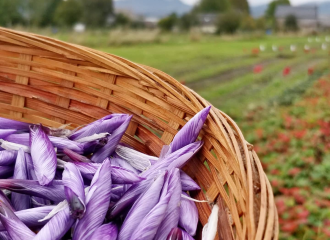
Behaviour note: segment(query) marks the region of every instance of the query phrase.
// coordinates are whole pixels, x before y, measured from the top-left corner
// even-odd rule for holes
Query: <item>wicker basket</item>
[[[133,119],[122,141],[145,153],[158,156],[164,144],[169,144],[179,129],[196,113],[210,104],[194,92],[163,72],[150,67],[136,64],[120,57],[42,36],[0,28],[0,116],[17,120],[57,127],[67,123],[73,128],[93,121],[111,113],[125,113],[133,115]],[[216,108],[212,108],[206,124],[203,129],[201,136],[205,143],[198,155],[183,169],[201,185],[204,190],[193,194],[196,199],[218,202],[221,210],[217,239],[278,239],[278,217],[271,186],[263,170],[257,155],[253,150],[253,146],[246,142],[239,128],[231,118]],[[207,222],[212,208],[206,203],[197,203],[201,226]]]

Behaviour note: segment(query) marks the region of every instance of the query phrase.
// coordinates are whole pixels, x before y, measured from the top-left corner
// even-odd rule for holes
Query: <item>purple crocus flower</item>
[[[67,148],[64,148],[63,151],[63,153],[67,155],[72,161],[79,162],[92,162],[88,158],[73,151]]]
[[[84,215],[86,208],[85,201],[84,182],[80,173],[76,166],[72,163],[66,163],[65,165],[65,169],[63,173],[63,177],[62,180],[64,187],[66,198],[69,204],[71,216],[74,218],[78,218],[80,219]]]
[[[28,179],[27,168],[26,160],[24,151],[21,148],[18,152],[16,161],[14,171],[13,179],[21,179],[26,180]],[[17,212],[18,211],[30,208],[30,196],[13,192],[11,196],[11,200],[14,208]]]
[[[130,184],[139,182],[145,179],[146,178],[141,177],[136,174],[135,173],[123,168],[114,166],[112,168],[112,175],[111,173],[112,180],[114,184]],[[74,163],[81,173],[83,177],[91,180],[99,167],[102,165],[98,163],[96,163],[75,162]]]
[[[38,181],[32,180],[10,179],[0,179],[0,188],[6,189],[17,193],[26,194],[39,197],[48,199],[52,201],[59,202],[64,200],[65,198],[64,190],[64,186],[61,180],[54,180],[51,185],[45,186],[39,185]]]
[[[12,206],[10,201],[7,197],[3,192],[4,191],[0,190],[0,202],[2,202],[13,211],[15,211],[15,210]]]
[[[46,185],[50,184],[53,180],[55,175],[56,170],[57,160],[56,154],[53,146],[48,137],[42,129],[42,125],[35,125],[30,127],[30,143],[31,153],[34,169],[40,185]]]
[[[106,145],[93,154],[92,158],[90,159],[94,162],[98,162],[99,163],[101,162],[108,157],[113,153],[122,137],[126,130],[129,124],[132,117],[132,116],[125,115],[125,119],[126,118],[119,127],[114,130],[110,136],[108,136],[108,141]]]
[[[181,229],[176,227],[177,228],[173,228],[167,237],[166,240],[194,240],[190,235]]]
[[[103,222],[110,204],[111,192],[111,187],[112,183],[111,178],[111,165],[109,159],[106,159],[96,172],[93,178],[87,195],[86,196],[86,211],[84,217],[78,221],[75,230],[73,237],[73,240],[86,240],[90,238],[96,230],[97,228],[101,226]]]
[[[164,179],[167,173],[162,173],[152,184],[139,198],[133,205],[126,217],[121,228],[118,236],[118,240],[126,240],[130,238],[140,223],[155,205],[158,203],[162,187],[164,183]]]
[[[123,114],[112,114],[102,118],[91,123],[79,130],[75,132],[69,137],[71,140],[75,140],[80,139],[84,137],[90,136],[94,134],[103,133],[107,133],[111,134],[121,125],[127,120],[128,116],[129,115]]]
[[[196,233],[198,222],[198,210],[195,203],[185,198],[181,198],[180,212],[179,225],[180,226],[184,229],[193,237]],[[189,196],[189,195],[183,192],[184,195]]]
[[[3,240],[12,240],[8,233],[5,231],[1,232],[0,233],[0,239]]]
[[[28,240],[32,239],[35,235],[35,233],[30,230],[15,214],[13,211],[2,202],[0,202],[0,219],[2,224],[6,230],[8,234],[12,240]]]
[[[17,151],[6,150],[2,150],[1,152],[0,150],[0,165],[3,166],[7,166],[15,164],[16,157],[17,155]]]
[[[178,225],[180,214],[181,193],[182,191],[181,184],[177,184],[180,182],[180,173],[179,169],[174,169],[169,172],[169,174],[167,180],[167,188],[168,188],[167,192],[170,196],[170,201],[169,199],[167,210],[163,220],[161,223],[156,235],[155,239],[166,239],[166,238],[171,230],[172,229]]]
[[[118,157],[115,157],[111,159],[111,165],[114,166],[120,167],[130,171],[133,172],[138,175],[141,172],[137,170],[125,160]]]
[[[174,152],[191,143],[195,142],[199,134],[199,133],[203,126],[206,119],[211,108],[211,106],[205,108],[198,113],[186,123],[183,127],[175,136],[173,140],[170,145],[170,149],[168,154]]]
[[[28,131],[29,130],[29,126],[30,124],[22,122],[9,119],[0,117],[0,125],[2,129],[12,129]]]
[[[55,206],[46,206],[42,207],[39,207],[27,209],[19,211],[16,211],[15,214],[23,223],[29,227],[37,227],[44,226],[47,222],[48,221],[39,222],[39,220],[44,218],[46,216],[52,211]],[[5,231],[5,229],[1,222],[0,225],[0,231]],[[8,207],[9,207],[6,203],[5,205]]]
[[[180,176],[182,188],[183,191],[194,191],[201,190],[201,188],[199,186],[191,177],[181,170],[180,171]]]
[[[38,233],[33,239],[34,240],[46,240],[44,239],[51,240],[60,240],[70,228],[71,228],[75,221],[70,215],[70,211],[69,207],[67,207],[55,214],[46,224]]]
[[[13,173],[14,168],[11,166],[0,166],[0,178],[2,178],[11,177]]]
[[[133,233],[130,239],[133,240],[153,240],[161,223],[165,216],[165,213],[167,209],[168,205],[168,203],[171,197],[169,193],[167,195],[161,198],[154,208],[150,210],[150,211],[143,219]]]
[[[8,136],[16,132],[18,130],[14,129],[0,129],[0,139],[4,139]]]
[[[194,142],[173,153],[170,154],[153,165],[147,170],[140,175],[142,177],[146,177],[146,180],[140,182],[132,185],[116,204],[112,207],[108,218],[113,218],[117,216],[125,209],[131,206],[136,199],[140,196],[151,183],[151,179],[155,178],[159,173],[163,171],[181,167],[195,154],[196,154],[201,147],[203,142]]]
[[[97,228],[91,237],[90,240],[108,240],[106,239],[112,240],[113,238],[113,240],[117,239],[118,232],[118,228],[115,224],[111,223],[106,224],[102,225],[101,226]]]

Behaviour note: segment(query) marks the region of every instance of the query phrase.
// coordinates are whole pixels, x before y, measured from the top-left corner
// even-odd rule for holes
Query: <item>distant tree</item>
[[[41,19],[39,25],[43,27],[55,24],[54,18],[55,12],[58,6],[63,0],[50,0],[46,1],[43,2],[46,2],[46,6],[44,7],[44,11],[42,12]],[[38,2],[40,2],[39,0]]]
[[[117,13],[119,14],[116,14],[114,23],[112,24],[115,26],[129,26],[131,23],[132,22],[130,18],[126,15],[122,13]]]
[[[265,14],[267,18],[273,19],[275,17],[275,13],[277,6],[282,5],[291,5],[290,2],[290,0],[273,0],[268,6],[268,7]]]
[[[263,17],[259,17],[261,18],[255,19],[256,27],[256,29],[261,30],[265,30],[267,26],[266,19]]]
[[[68,0],[66,1],[62,1],[58,6],[55,12],[54,17],[54,21],[58,24],[62,26],[71,26],[77,22],[81,20],[82,12],[82,8],[81,3],[77,0]]]
[[[249,15],[245,15],[242,19],[240,29],[244,31],[253,31],[257,29],[256,20],[250,16]]]
[[[99,28],[106,26],[108,18],[113,14],[113,4],[112,0],[82,0],[83,4],[83,19],[85,23],[86,24],[93,27],[101,27]]]
[[[239,10],[244,13],[248,13],[250,12],[249,5],[247,0],[230,0],[231,6],[234,9]]]
[[[3,26],[8,26],[19,23],[22,23],[23,18],[22,17],[19,11],[19,9],[21,2],[20,0],[0,0],[0,25]]]
[[[232,34],[236,32],[239,28],[241,23],[241,14],[236,11],[232,11],[232,10],[221,15],[218,22],[217,27],[217,32],[220,33],[227,33]]]
[[[181,30],[188,30],[192,27],[197,25],[198,24],[198,20],[196,14],[192,12],[182,15],[179,19],[179,26]]]
[[[173,30],[174,26],[177,24],[178,20],[177,14],[173,13],[168,16],[159,20],[158,25],[159,28],[163,31],[169,31]]]
[[[230,4],[228,0],[201,0],[201,2],[196,6],[194,10],[195,12],[206,13],[219,13],[227,11],[230,7]]]
[[[293,15],[288,15],[285,19],[285,30],[288,31],[294,31],[292,32],[298,31],[298,27],[297,18]]]

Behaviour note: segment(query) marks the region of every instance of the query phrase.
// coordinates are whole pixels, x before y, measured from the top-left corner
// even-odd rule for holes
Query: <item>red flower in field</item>
[[[291,138],[290,140],[290,137],[283,133],[279,133],[278,136],[279,140],[284,143],[286,143],[290,142]]]
[[[290,174],[288,175],[294,176],[298,175],[301,171],[301,169],[297,167],[290,169],[288,173]]]
[[[296,231],[299,225],[299,223],[295,221],[287,221],[286,223],[282,225],[281,230],[282,228],[282,231],[290,233],[292,233]]]
[[[310,213],[308,210],[304,210],[302,211],[297,213],[297,218],[303,219],[307,219]]]
[[[258,138],[261,139],[263,136],[263,129],[259,129],[261,128],[255,130],[255,131]]]
[[[277,169],[273,169],[269,172],[273,175],[279,175],[280,173],[281,172]]]
[[[322,232],[328,237],[330,237],[330,229],[328,228],[322,228]]]
[[[275,180],[275,179],[271,181],[271,185],[274,187],[278,187],[280,185],[278,180]]]
[[[281,214],[285,212],[287,208],[285,203],[284,199],[280,198],[276,198],[275,201],[277,209],[279,214]]]
[[[289,67],[287,67],[283,69],[283,76],[286,76],[290,74],[291,70],[291,68]]]
[[[258,55],[260,51],[259,48],[253,48],[252,51],[253,56],[254,55]]]
[[[263,66],[261,65],[256,65],[253,70],[254,73],[257,74],[262,72],[263,68]]]
[[[301,139],[305,136],[306,132],[306,129],[302,130],[300,130],[294,131],[293,135],[296,137],[294,138]]]
[[[314,68],[310,67],[309,69],[308,67],[308,75],[313,75],[314,71]]]
[[[292,117],[288,116],[285,116],[284,119],[284,124],[286,128],[288,128],[292,127],[292,123],[293,121]]]

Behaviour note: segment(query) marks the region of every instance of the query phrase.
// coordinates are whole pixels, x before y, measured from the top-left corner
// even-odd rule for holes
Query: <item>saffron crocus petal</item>
[[[157,203],[159,201],[160,193],[164,183],[164,179],[166,174],[161,174],[143,194],[139,198],[133,205],[126,217],[123,223],[118,236],[118,240],[126,240],[130,238],[140,223],[150,211]]]
[[[73,162],[75,165],[79,170],[82,176],[87,179],[92,180],[94,175],[98,169],[101,165],[102,164],[96,163],[88,162],[90,163],[82,162]]]
[[[135,168],[140,171],[144,171],[150,167],[151,165],[150,160],[158,160],[158,158],[141,153],[135,150],[124,146],[118,145],[115,151],[121,158],[125,160],[131,165]]]
[[[172,229],[178,225],[180,215],[180,211],[181,195],[182,191],[181,184],[177,184],[180,180],[180,173],[179,169],[173,169],[169,172],[167,180],[168,184],[167,189],[167,195],[170,195],[170,199],[168,205],[166,213],[162,222],[161,223],[156,235],[155,239],[166,239],[166,238]]]
[[[113,153],[122,137],[126,130],[129,124],[132,117],[127,115],[124,117],[126,118],[124,122],[116,129],[112,132],[110,136],[108,136],[108,141],[106,145],[93,154],[92,158],[90,159],[94,162],[102,162]]]
[[[214,240],[214,239],[216,235],[217,231],[218,215],[219,209],[218,205],[214,205],[212,209],[211,215],[209,216],[208,223],[204,225],[202,233],[202,240]]]
[[[89,142],[101,139],[106,137],[110,134],[106,132],[107,133],[101,133],[95,134],[81,138],[80,138],[74,141],[82,143]]]
[[[105,146],[108,142],[108,137],[105,137],[103,138],[89,142],[81,143],[82,145],[83,143],[83,148],[84,154],[93,154]]]
[[[67,200],[63,200],[63,201],[59,203],[55,206],[54,207],[44,218],[38,220],[38,222],[42,222],[46,221],[50,219],[59,212],[63,210],[68,207],[69,207]]]
[[[27,131],[29,130],[29,126],[30,124],[22,122],[9,119],[0,117],[0,123],[1,129],[10,129],[23,130]]]
[[[75,140],[80,139],[84,137],[90,136],[94,134],[103,133],[108,133],[112,134],[117,128],[125,122],[128,116],[129,115],[121,114],[112,114],[102,118],[91,123],[79,130],[75,132],[69,137],[71,140]]]
[[[7,198],[6,193],[5,195],[1,189],[0,191],[0,202],[2,202],[13,211],[15,211],[15,210],[12,206],[10,200]]]
[[[86,157],[75,152],[69,149],[65,148],[63,149],[63,153],[67,155],[72,161],[81,162],[90,162],[90,160]]]
[[[168,203],[170,199],[171,195],[166,195],[165,197],[161,198],[154,208],[150,210],[150,212],[146,215],[138,226],[133,233],[130,239],[133,240],[150,240],[154,239],[155,236],[160,225],[162,221],[165,216],[165,213],[167,209]]]
[[[135,173],[135,174],[139,174],[141,172],[139,171],[133,167],[125,160],[118,157],[115,157],[111,159],[111,165],[114,166],[120,167],[128,170]]]
[[[6,166],[13,165],[15,162],[17,154],[17,151],[3,150],[1,151],[0,152],[0,165],[2,166]]]
[[[27,168],[26,160],[24,151],[21,148],[18,152],[16,161],[14,171],[13,179],[21,179],[26,180],[28,179]],[[18,211],[30,208],[30,196],[13,192],[11,196],[11,197],[12,204],[15,210]]]
[[[75,221],[70,215],[70,211],[68,206],[67,208],[66,208],[59,212],[47,222],[47,223],[38,233],[33,239],[34,240],[46,240],[44,239],[51,240],[57,240],[61,239],[70,228],[71,228]]]
[[[205,108],[198,113],[186,123],[183,127],[175,136],[173,140],[170,145],[170,152],[174,152],[187,145],[196,141],[200,131],[202,128],[206,119],[211,108],[211,106]]]
[[[0,232],[0,239],[3,240],[12,240],[8,233],[4,230],[3,232]]]
[[[0,139],[4,139],[8,136],[16,132],[18,130],[14,129],[0,129]]]
[[[110,240],[114,239],[113,240],[117,239],[118,232],[118,228],[115,224],[111,223],[106,224],[102,225],[101,226],[97,228],[91,237],[90,240],[101,240],[101,239],[105,240],[109,239]]]
[[[4,204],[4,203],[0,202],[0,219],[2,224],[11,238],[13,240],[27,240],[32,239],[35,235],[35,233],[30,230],[15,214],[11,209]]]
[[[69,204],[70,209],[72,217],[75,218],[81,218],[85,212],[86,208],[85,203],[84,182],[82,178],[81,174],[76,166],[72,163],[66,163],[65,166],[65,171],[64,169],[62,180],[64,187],[66,198]]]
[[[79,220],[77,225],[73,236],[73,240],[81,240],[90,239],[90,238],[97,228],[101,226],[104,220],[109,207],[111,195],[111,187],[112,183],[111,178],[111,165],[109,159],[106,159],[96,172],[92,180],[91,185],[88,192],[86,196],[86,210],[85,214],[82,219]]]
[[[25,152],[30,153],[30,148],[27,146],[11,142],[0,139],[0,145],[3,149],[8,150],[18,151],[21,147],[24,151]]]
[[[14,169],[12,166],[0,166],[0,178],[6,178],[12,176]]]
[[[166,240],[194,240],[188,233],[184,231],[179,228],[173,228],[167,237]]]
[[[186,230],[186,232],[190,234],[192,236],[194,236],[196,233],[198,222],[198,210],[194,202],[184,198],[181,198],[180,213],[179,224],[182,228]],[[183,194],[187,196],[189,195],[185,193],[184,193]]]
[[[10,179],[0,179],[0,188],[9,190],[13,192],[35,196],[48,199],[52,201],[59,202],[64,200],[65,199],[64,188],[62,181],[58,180],[54,180],[51,185],[46,186],[42,186],[37,182],[39,181],[32,180]]]
[[[31,227],[39,227],[44,225],[48,222],[47,221],[43,222],[39,222],[38,220],[45,217],[54,207],[55,206],[45,206],[43,207],[39,207],[28,209],[23,210],[19,211],[16,211],[15,214],[26,226]],[[1,222],[0,225],[0,231],[5,231],[5,229]]]
[[[112,180],[114,184],[131,184],[139,182],[145,179],[146,178],[141,177],[136,174],[135,173],[123,168],[114,166],[112,168]]]
[[[35,125],[30,128],[30,142],[31,154],[34,168],[38,181],[42,185],[46,185],[50,184],[53,180],[55,175],[56,170],[57,160],[56,154],[53,146],[48,137],[43,130],[41,125]]]
[[[201,188],[199,186],[191,177],[181,170],[180,172],[180,176],[182,188],[183,191],[192,191],[201,190]]]

